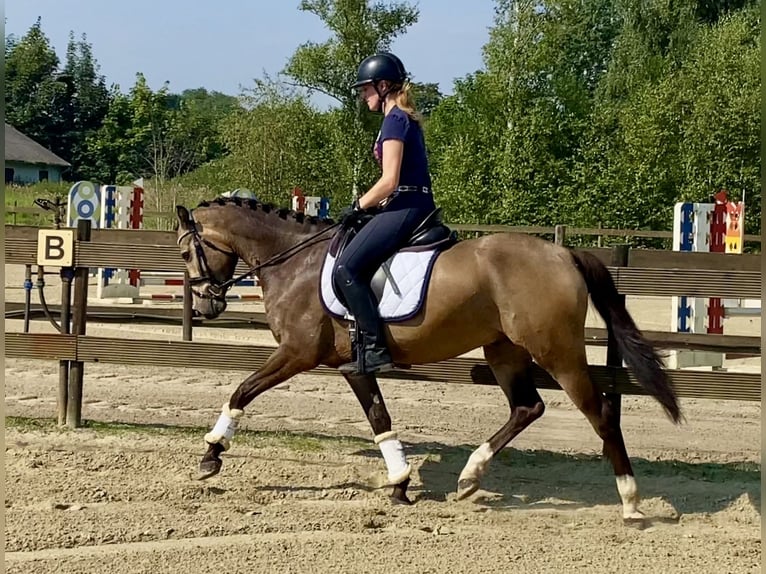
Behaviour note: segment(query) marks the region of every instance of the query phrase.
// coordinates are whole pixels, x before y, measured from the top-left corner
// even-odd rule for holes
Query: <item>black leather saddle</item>
[[[429,214],[413,232],[407,242],[399,251],[423,251],[438,248],[445,249],[457,242],[457,232],[449,229],[443,222],[442,217],[442,208],[437,208]]]

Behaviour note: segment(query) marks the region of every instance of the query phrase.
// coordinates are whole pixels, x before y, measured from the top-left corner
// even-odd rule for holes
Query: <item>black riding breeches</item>
[[[334,281],[336,289],[342,293],[347,306],[355,318],[361,330],[367,333],[379,332],[380,326],[376,302],[369,287],[372,277],[380,266],[401,247],[406,243],[412,233],[431,211],[431,209],[405,208],[389,211],[383,211],[376,215],[365,225],[345,248],[337,259],[334,271]]]

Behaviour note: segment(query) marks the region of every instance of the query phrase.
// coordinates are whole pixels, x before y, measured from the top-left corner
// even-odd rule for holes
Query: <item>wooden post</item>
[[[192,341],[193,317],[193,295],[189,281],[188,271],[184,271],[183,296],[183,341]]]
[[[74,268],[62,268],[60,274],[62,281],[61,303],[60,322],[62,334],[70,334],[71,312],[71,301],[72,281],[74,274]],[[70,364],[70,360],[61,360],[59,363],[59,381],[58,404],[58,423],[61,427],[66,424],[68,404],[68,393]]]
[[[565,245],[566,231],[566,225],[556,225],[554,231],[555,235],[554,240],[557,245],[563,246]]]
[[[606,365],[612,367],[622,367],[622,358],[615,338],[613,333],[610,329],[608,335],[607,348]],[[628,265],[629,251],[629,245],[617,245],[612,248],[611,266],[616,267],[625,267]],[[614,408],[614,415],[619,425],[621,414],[621,395],[618,393],[605,393],[606,397],[610,400]],[[627,298],[623,293],[618,296],[624,305]]]
[[[81,426],[82,418],[82,406],[84,365],[82,361],[77,360],[70,363],[67,412],[67,426],[71,428],[77,428]],[[75,270],[73,329],[75,335],[85,335],[86,329],[87,304],[89,272],[88,267],[77,266]],[[90,241],[91,233],[91,220],[79,220],[77,227],[77,241]]]

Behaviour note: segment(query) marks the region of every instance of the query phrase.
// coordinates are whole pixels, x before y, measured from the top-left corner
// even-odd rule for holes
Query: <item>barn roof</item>
[[[5,160],[34,164],[56,165],[68,168],[71,164],[58,156],[46,148],[20,132],[6,122],[5,127]]]

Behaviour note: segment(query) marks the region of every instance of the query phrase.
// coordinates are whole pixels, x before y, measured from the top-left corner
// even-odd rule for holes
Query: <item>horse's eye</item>
[[[189,262],[191,258],[191,254],[187,251],[182,253],[182,257],[184,261]]]

